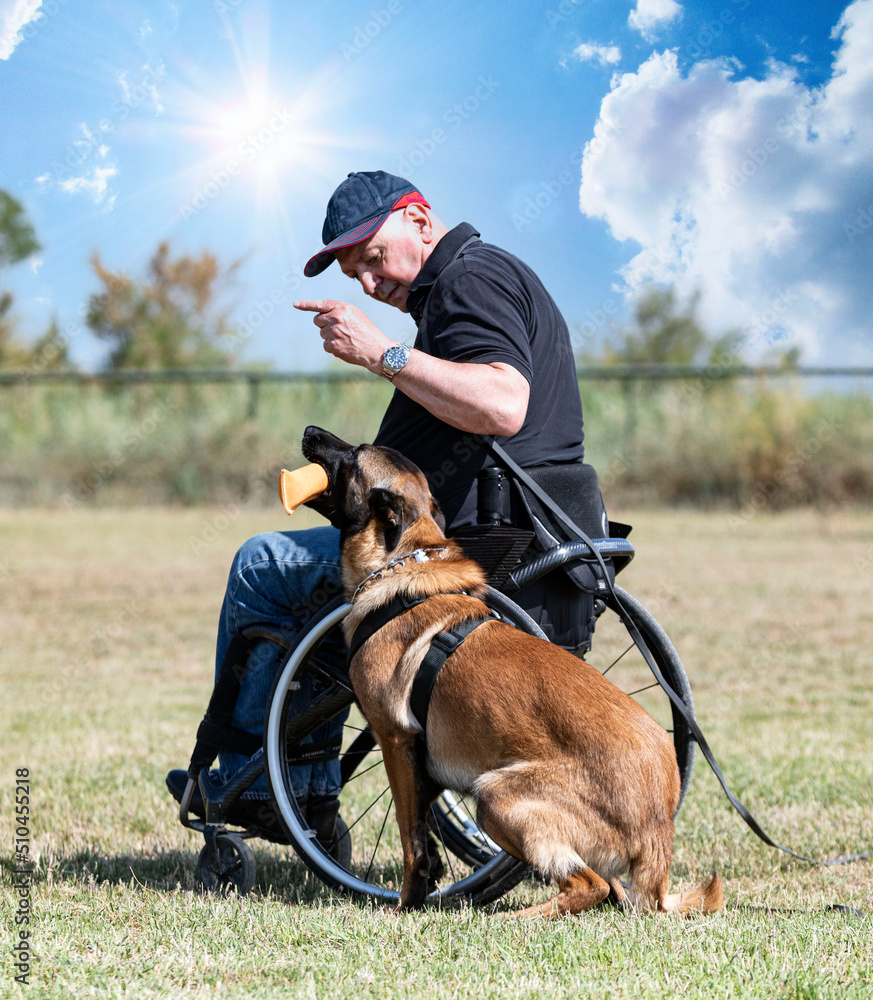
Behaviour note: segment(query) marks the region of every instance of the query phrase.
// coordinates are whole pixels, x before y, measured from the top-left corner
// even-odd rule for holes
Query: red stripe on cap
[[[431,207],[424,197],[419,192],[415,191],[404,195],[393,205],[392,210],[393,211],[411,204],[420,204],[426,207],[431,208]]]

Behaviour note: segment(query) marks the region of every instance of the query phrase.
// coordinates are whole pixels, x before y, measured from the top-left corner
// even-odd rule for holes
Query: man
[[[357,307],[338,300],[299,300],[294,307],[312,312],[328,353],[391,380],[396,389],[374,443],[394,447],[423,469],[451,529],[476,522],[476,475],[493,461],[479,435],[504,437],[507,451],[522,466],[582,461],[582,413],[568,329],[556,306],[535,274],[512,254],[480,241],[474,228],[466,223],[449,230],[410,182],[385,172],[350,173],[329,200],[322,236],[324,247],[305,265],[304,274],[314,277],[336,260],[344,274],[360,283],[366,295],[411,315],[419,329],[412,348],[391,340]],[[220,619],[217,646],[217,671],[233,638],[248,627],[265,626],[296,636],[320,602],[313,597],[339,593],[339,548],[336,528],[260,534],[243,545],[233,563]],[[264,640],[251,653],[233,717],[233,726],[259,734],[278,658],[276,646]],[[338,769],[335,762],[292,769],[292,783],[297,800],[305,802],[308,820],[326,838],[335,819]],[[258,801],[269,797],[262,778],[238,802],[230,820],[246,823]],[[246,759],[238,754],[221,753],[220,777],[224,780]],[[180,800],[187,772],[174,770],[167,779],[171,792]],[[303,710],[312,694],[304,688],[297,692],[291,710]],[[329,740],[332,731],[327,727],[312,740]]]

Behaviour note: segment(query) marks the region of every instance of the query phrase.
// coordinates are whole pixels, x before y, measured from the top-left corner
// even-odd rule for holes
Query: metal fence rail
[[[350,368],[346,371],[299,372],[241,369],[121,369],[114,371],[94,372],[60,369],[38,371],[26,370],[0,371],[0,386],[50,382],[117,385],[122,384],[187,382],[198,383],[245,382],[267,383],[305,380],[319,382],[341,382],[372,378],[370,373]],[[579,379],[612,380],[621,381],[656,380],[815,377],[873,377],[873,367],[842,366],[804,367],[730,365],[695,366],[664,364],[635,364],[579,367]]]
[[[192,369],[121,369],[116,371],[94,372],[61,369],[37,371],[32,370],[0,371],[0,388],[47,383],[69,383],[84,386],[101,385],[114,388],[126,385],[183,383],[194,384],[245,383],[248,387],[248,417],[257,417],[259,390],[262,385],[293,382],[332,383],[354,382],[374,378],[369,372],[355,369],[315,372],[289,372],[243,369]],[[703,384],[719,381],[755,378],[873,378],[873,367],[834,366],[804,367],[725,365],[696,366],[663,364],[635,364],[602,366],[578,366],[579,381],[618,381],[628,390],[629,405],[633,408],[634,388],[639,383],[695,380]]]

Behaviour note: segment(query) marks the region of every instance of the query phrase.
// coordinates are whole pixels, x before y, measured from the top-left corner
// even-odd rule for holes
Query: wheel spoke
[[[357,817],[349,826],[349,831],[351,831],[357,824],[361,822],[364,818],[377,804],[380,800],[390,789],[386,786],[383,790]],[[389,803],[389,812],[391,803]],[[393,796],[391,801],[393,803]],[[383,823],[383,830],[384,828],[384,821]]]
[[[435,821],[433,825],[435,827],[438,834],[447,865],[448,865],[452,881],[457,881],[449,852],[446,845],[443,833],[443,828],[436,811],[434,805],[431,805],[430,810]]]
[[[624,658],[631,649],[635,648],[635,644],[631,643],[617,658],[612,661],[606,669],[602,671],[602,676],[604,676]]]
[[[274,799],[279,803],[294,848],[316,876],[332,887],[389,902],[398,897],[393,883],[402,867],[401,839],[391,816],[393,807],[379,747],[356,708],[345,724],[344,750],[338,760],[343,786],[339,789],[340,817],[351,832],[350,849],[339,859],[334,851],[328,854],[313,839],[290,788],[290,775],[281,758],[287,733],[300,731],[302,723],[287,715],[292,681],[306,681],[305,674],[316,669],[313,658],[321,658],[325,641],[335,645],[348,607],[339,599],[324,611],[283,662],[269,712],[270,725],[265,732],[269,777],[273,787],[280,781],[283,793]],[[695,749],[686,723],[658,690],[645,661],[628,635],[628,624],[638,627],[660,671],[693,712],[691,693],[683,666],[664,631],[640,603],[616,586],[616,595],[603,598],[607,609],[598,618],[590,664],[606,663],[601,673],[622,690],[635,697],[646,711],[672,733],[682,782],[681,797],[687,789]],[[446,869],[438,892],[430,894],[430,901],[468,898],[475,902],[491,902],[524,877],[527,867],[501,850],[476,823],[472,799],[446,793],[433,803],[427,820],[438,842],[434,846]],[[537,630],[512,602],[490,589],[485,598],[512,624],[537,635]],[[325,719],[316,708],[306,725]],[[309,764],[328,759],[328,754],[318,754]],[[237,870],[236,858],[228,874]]]
[[[642,692],[659,686],[659,681],[654,681],[654,682],[627,693],[632,697]]]
[[[372,770],[378,767],[382,762],[381,756],[378,760],[368,767],[361,771],[357,771],[346,781],[345,785],[348,786],[350,782],[362,777]]]
[[[460,800],[459,804],[467,814],[472,824],[475,828],[475,833],[472,834],[492,856],[496,856],[496,853],[491,846],[492,842],[483,829],[479,826],[478,821],[469,808],[466,797]]]
[[[384,831],[393,802],[393,796],[391,796],[387,810],[386,810],[376,843],[374,847],[366,873],[364,877],[364,881],[368,881],[378,848],[381,842]],[[384,790],[379,799],[385,794]],[[375,805],[375,802],[370,806]]]

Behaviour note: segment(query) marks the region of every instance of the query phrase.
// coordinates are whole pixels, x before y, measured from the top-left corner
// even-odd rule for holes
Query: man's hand
[[[381,360],[386,349],[394,343],[373,323],[361,309],[348,303],[332,300],[298,300],[293,303],[294,307],[301,310],[314,312],[313,322],[319,329],[324,342],[324,350],[345,362],[364,367],[379,375],[382,369]]]
[[[458,363],[436,358],[419,350],[413,350],[408,363],[393,381],[394,386],[441,420],[463,431],[511,436],[521,428],[527,411],[530,388],[525,376],[506,362],[476,363]],[[293,303],[296,308],[315,313],[313,321],[320,330],[326,351],[346,362],[364,367],[380,376],[382,372],[382,357],[386,349],[394,343],[358,308],[350,304],[333,300],[300,300]]]

